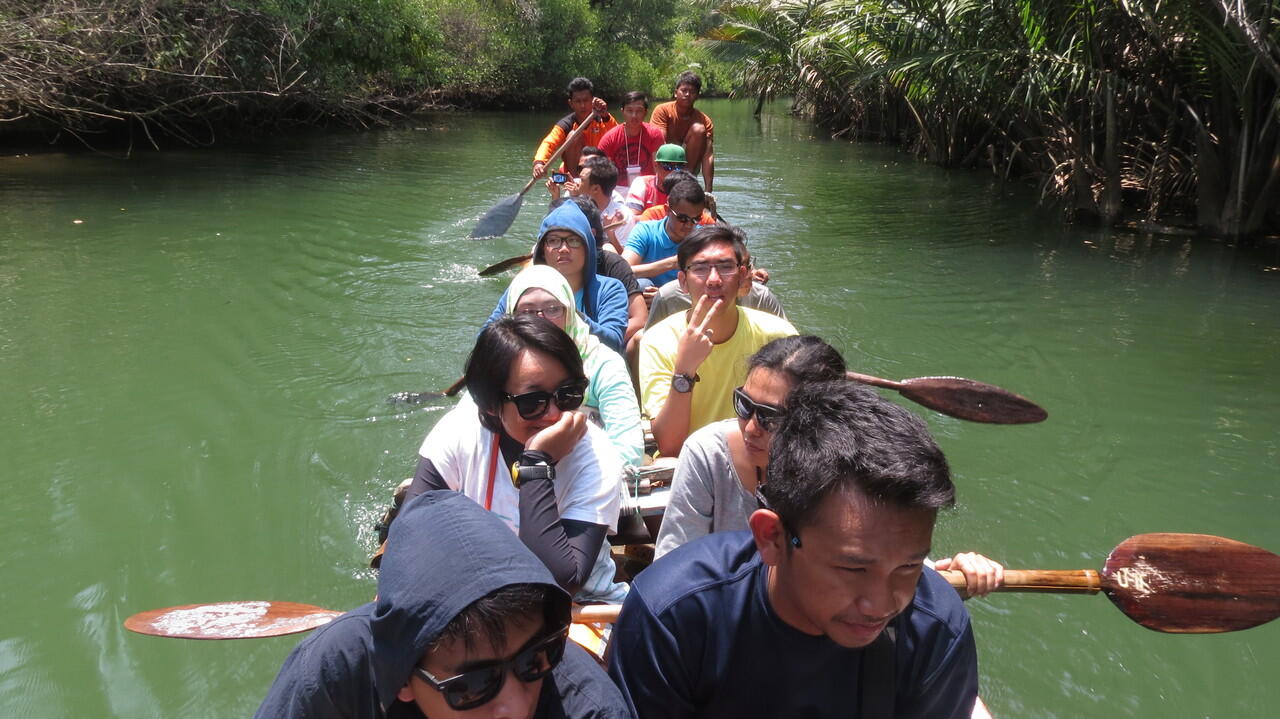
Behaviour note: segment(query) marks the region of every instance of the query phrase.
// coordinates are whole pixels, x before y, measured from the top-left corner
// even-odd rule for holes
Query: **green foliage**
[[[1280,196],[1280,11],[1272,0],[1115,0],[731,0],[718,6],[719,23],[703,32],[720,57],[733,61],[741,91],[763,98],[791,92],[824,123],[850,134],[901,141],[940,165],[987,165],[1004,176],[1016,171],[1038,179],[1045,195],[1064,198],[1073,216],[1119,221],[1123,203],[1153,219],[1195,212],[1197,224],[1210,231],[1232,235],[1253,233],[1276,221],[1274,197]]]
[[[362,124],[376,122],[387,110],[443,101],[466,105],[562,106],[564,87],[576,75],[591,77],[606,98],[656,85],[681,0],[598,2],[594,0],[46,0],[0,0],[0,75],[13,90],[0,99],[0,132],[18,126],[4,122],[19,119],[56,131],[93,132],[138,122],[150,137],[153,131],[198,142],[188,129],[276,117],[312,122],[335,118]]]

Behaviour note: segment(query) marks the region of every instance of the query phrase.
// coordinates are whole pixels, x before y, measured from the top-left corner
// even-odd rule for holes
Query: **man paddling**
[[[714,164],[713,143],[713,123],[706,114],[693,107],[701,93],[701,78],[693,71],[685,71],[678,76],[673,101],[659,105],[654,110],[650,122],[662,130],[667,142],[683,146],[687,155],[689,171],[696,175],[701,170],[706,191],[713,191]]]
[[[606,132],[619,124],[608,112],[606,100],[594,96],[593,82],[584,77],[576,77],[567,86],[569,107],[573,111],[555,123],[544,138],[535,154],[532,169],[532,177],[541,177],[545,174],[547,161],[567,138],[574,129],[584,122],[591,122],[590,126],[567,147],[563,155],[563,166],[570,175],[576,175],[579,169],[581,152],[584,146],[597,146]]]
[[[615,686],[583,649],[566,641],[570,611],[570,597],[556,585],[549,571],[495,515],[456,491],[429,492],[409,502],[394,521],[382,560],[376,601],[341,615],[298,646],[286,660],[256,716],[265,719],[366,719],[426,717],[622,718],[631,716]]]
[[[955,493],[945,458],[918,417],[852,382],[816,382],[796,389],[772,443],[766,481],[758,492],[764,506],[749,517],[750,531],[713,534],[677,548],[636,577],[614,631],[608,658],[609,670],[640,719],[696,717],[707,719],[750,716],[969,718],[977,698],[977,656],[969,618],[955,590],[935,572],[924,567],[938,510],[953,505]]]

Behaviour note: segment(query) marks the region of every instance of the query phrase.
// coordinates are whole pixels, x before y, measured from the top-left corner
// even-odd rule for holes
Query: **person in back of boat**
[[[773,434],[786,411],[789,395],[800,385],[814,382],[846,380],[846,364],[838,351],[814,335],[782,337],[768,343],[748,359],[746,381],[733,392],[736,418],[715,422],[694,432],[682,447],[655,549],[655,559],[690,541],[715,532],[748,529],[748,518],[758,507],[755,495],[764,478]],[[983,597],[1003,584],[1003,566],[982,555],[968,552],[936,562],[935,569],[958,569],[966,575],[969,596]]]
[[[623,464],[639,466],[643,463],[643,435],[639,407],[625,363],[620,355],[602,344],[590,333],[573,307],[572,291],[562,276],[547,266],[533,265],[522,270],[513,280],[508,291],[508,296],[515,299],[512,314],[542,316],[566,332],[573,340],[580,354],[588,384],[583,403],[587,417],[601,427],[610,438]]]
[[[618,280],[598,274],[597,245],[588,220],[576,203],[566,202],[560,204],[543,219],[532,255],[532,263],[549,265],[561,273],[573,288],[578,310],[582,312],[591,332],[612,349],[620,351],[629,322],[627,292]],[[508,299],[505,292],[485,324],[491,323],[507,311]]]
[[[406,505],[392,529],[380,572],[375,601],[341,615],[303,641],[289,655],[255,716],[264,719],[367,719],[427,717],[516,717],[524,719],[623,719],[633,716],[610,678],[582,648],[566,642],[571,599],[554,581],[544,565],[509,532],[500,519],[453,492],[431,492]]]
[[[646,175],[633,179],[627,193],[625,204],[634,212],[638,213],[652,206],[665,203],[667,199],[667,194],[661,190],[662,183],[668,173],[686,169],[684,149],[678,145],[668,144],[661,146],[655,154],[655,169],[653,175]]]
[[[627,237],[622,255],[630,264],[641,285],[659,287],[665,283],[676,279],[678,268],[675,256],[679,245],[695,228],[705,208],[705,194],[696,181],[676,183],[667,199],[669,213],[665,219],[638,223]]]
[[[743,232],[735,227],[717,225],[700,227],[680,243],[677,258],[680,284],[689,294],[694,304],[692,310],[672,315],[643,332],[639,350],[639,380],[644,411],[651,419],[651,428],[660,453],[675,457],[690,433],[714,421],[734,417],[733,391],[745,378],[745,360],[770,341],[798,333],[789,322],[774,315],[738,306],[736,300],[748,291],[750,280]]]
[[[977,652],[968,614],[956,591],[923,561],[930,551],[937,511],[954,505],[955,493],[946,460],[920,418],[863,387],[841,380],[804,384],[795,390],[773,441],[766,482],[759,490],[761,506],[749,516],[750,532],[718,532],[677,548],[636,576],[612,636],[607,660],[609,672],[640,719],[771,717],[880,717],[954,719],[971,716],[978,693]]]
[[[617,530],[622,494],[622,462],[608,436],[579,412],[589,384],[577,346],[565,332],[541,316],[502,316],[481,332],[467,361],[464,377],[470,401],[464,401],[439,420],[421,444],[417,469],[405,496],[406,500],[432,489],[455,489],[498,515],[549,568],[557,583],[580,601],[620,602],[627,586],[614,583],[615,568],[605,536]]]
[[[714,176],[713,123],[707,115],[693,107],[701,93],[701,78],[693,71],[684,71],[677,78],[673,101],[661,104],[655,108],[650,121],[663,131],[666,142],[681,145],[687,154],[689,171],[696,175],[701,171],[707,192],[712,190]]]
[[[567,175],[576,176],[579,169],[581,151],[584,146],[598,146],[601,137],[619,123],[608,113],[606,100],[594,96],[594,84],[585,77],[576,77],[567,86],[568,102],[572,112],[556,122],[544,138],[535,154],[532,169],[533,178],[541,177],[547,172],[546,163],[580,123],[589,122],[590,126],[565,149],[562,158],[562,166]]]
[[[663,132],[660,128],[645,121],[649,104],[648,97],[644,92],[635,91],[625,94],[622,100],[622,111],[623,123],[609,130],[600,140],[599,147],[618,169],[619,182],[626,186],[639,177],[655,174],[655,153],[665,142]]]
[[[672,281],[661,286],[653,296],[650,302],[645,327],[649,327],[676,313],[690,309],[692,305],[692,298],[680,285],[679,281]],[[786,319],[785,310],[776,296],[758,277],[756,273],[763,273],[767,278],[767,272],[753,268],[752,259],[748,251],[746,264],[750,274],[749,278],[750,286],[747,292],[736,300],[740,306],[762,311]]]

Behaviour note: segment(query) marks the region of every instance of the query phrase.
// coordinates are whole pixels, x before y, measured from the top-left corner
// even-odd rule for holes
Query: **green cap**
[[[682,146],[674,144],[663,144],[656,152],[654,158],[655,162],[678,163],[687,163],[685,150]]]

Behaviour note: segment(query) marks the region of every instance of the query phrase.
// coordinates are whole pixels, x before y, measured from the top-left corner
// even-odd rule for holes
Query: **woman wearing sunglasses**
[[[586,415],[604,430],[624,464],[639,466],[643,461],[643,433],[638,402],[624,361],[619,354],[606,347],[589,332],[578,313],[573,310],[572,290],[561,274],[545,266],[534,265],[526,268],[514,278],[507,292],[507,298],[516,298],[512,314],[542,316],[566,332],[577,347],[582,360],[585,375],[589,381],[583,403]]]
[[[764,479],[769,459],[769,445],[792,390],[805,382],[843,380],[847,368],[839,352],[814,335],[784,337],[769,342],[747,360],[748,373],[744,384],[732,393],[736,418],[712,423],[691,434],[682,447],[655,550],[655,559],[683,544],[713,532],[747,529],[749,516],[758,508],[755,492]],[[934,568],[964,571],[970,596],[983,596],[998,587],[1003,578],[1003,567],[979,554],[968,552],[938,561]]]
[[[575,305],[592,333],[613,350],[620,351],[629,320],[627,291],[619,280],[598,274],[597,246],[588,219],[574,202],[566,202],[559,205],[544,218],[532,255],[533,264],[549,266],[561,274],[572,288]],[[485,324],[491,323],[507,312],[512,301],[505,292]]]
[[[419,464],[404,501],[432,489],[458,490],[500,517],[550,570],[556,581],[579,601],[621,602],[627,586],[613,582],[615,568],[605,540],[607,533],[616,531],[621,503],[621,462],[609,438],[580,412],[589,384],[577,346],[565,332],[538,315],[504,316],[482,330],[465,366],[465,383],[470,398],[442,417],[425,439],[419,451]]]

